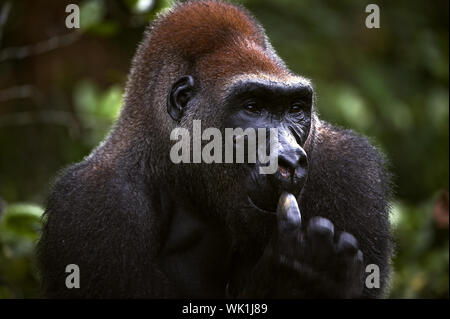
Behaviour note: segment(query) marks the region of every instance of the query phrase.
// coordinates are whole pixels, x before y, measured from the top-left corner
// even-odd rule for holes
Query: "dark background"
[[[262,22],[275,48],[292,70],[313,80],[318,98],[318,108],[322,118],[336,124],[370,136],[373,142],[387,153],[394,178],[395,197],[392,203],[392,223],[397,244],[390,298],[448,298],[448,275],[449,241],[448,235],[449,101],[448,24],[449,4],[448,0],[376,1],[381,10],[381,29],[367,29],[365,7],[374,1],[239,0]],[[0,1],[0,297],[39,297],[38,278],[35,267],[33,249],[39,235],[40,219],[51,182],[62,168],[83,158],[103,139],[117,116],[130,63],[145,27],[160,10],[169,7],[169,2],[160,0]],[[81,29],[75,31],[65,28],[65,6],[70,3],[78,3],[81,9]]]

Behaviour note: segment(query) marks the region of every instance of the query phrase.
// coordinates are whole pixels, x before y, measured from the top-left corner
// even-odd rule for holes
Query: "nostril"
[[[285,178],[288,178],[291,174],[289,170],[289,169],[286,168],[282,166],[279,166],[279,170],[281,175]]]
[[[304,169],[307,168],[308,164],[307,156],[305,155],[304,155],[300,157],[299,162],[299,167],[304,168]]]
[[[284,154],[285,155],[280,155],[278,158],[278,164],[279,170],[281,174],[283,177],[287,177],[292,176],[294,172],[297,165],[297,160],[295,157],[291,156],[287,156]]]

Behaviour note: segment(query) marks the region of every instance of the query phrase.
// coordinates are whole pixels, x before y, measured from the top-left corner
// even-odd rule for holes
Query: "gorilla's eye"
[[[289,112],[290,113],[298,113],[302,111],[304,106],[302,103],[295,103],[290,107]]]
[[[246,102],[245,106],[245,110],[246,110],[253,113],[258,113],[259,111],[259,109],[256,103],[252,101],[248,101],[250,102]]]

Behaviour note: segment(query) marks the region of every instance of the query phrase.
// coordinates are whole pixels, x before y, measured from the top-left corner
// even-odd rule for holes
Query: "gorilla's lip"
[[[248,195],[247,194],[249,204],[254,208],[259,211],[266,214],[275,214],[276,216],[276,211],[272,211],[262,208],[255,204],[251,197]]]
[[[273,207],[274,207],[274,209],[269,208],[261,205],[256,201],[252,198],[251,194],[247,194],[248,201],[251,207],[262,213],[269,214],[277,214],[278,204],[281,193],[287,190],[281,189],[280,193],[276,192],[277,194],[276,199],[274,196],[273,201],[272,200],[268,201],[271,202],[273,202],[273,206],[272,205],[272,203],[269,203],[267,206]],[[296,193],[292,193],[295,197],[296,198],[298,197],[300,192]]]

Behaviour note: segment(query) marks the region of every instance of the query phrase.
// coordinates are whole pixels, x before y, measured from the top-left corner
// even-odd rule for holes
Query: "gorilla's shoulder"
[[[317,179],[323,181],[327,188],[332,187],[336,193],[342,193],[342,196],[349,196],[349,194],[369,196],[379,199],[387,199],[391,193],[391,187],[390,176],[386,169],[387,161],[383,153],[365,137],[358,134],[351,130],[339,128],[321,120],[321,122],[316,133],[314,148],[310,157],[312,157],[312,165],[310,173]]]
[[[338,163],[341,165],[350,164],[357,165],[356,170],[357,168],[366,169],[375,169],[373,170],[383,169],[387,163],[384,155],[368,138],[348,129],[344,129],[333,125],[322,120],[316,135],[315,154],[319,153],[326,157],[326,160],[330,160]]]
[[[145,194],[142,193],[142,181],[138,183],[135,180],[140,178],[129,174],[125,174],[120,170],[113,167],[109,167],[96,156],[89,156],[82,161],[72,165],[62,170],[52,186],[51,193],[47,203],[47,211],[68,214],[74,213],[90,215],[100,211],[108,210],[111,212],[117,211],[116,207],[128,207],[144,202]]]
[[[106,185],[108,180],[113,179],[113,171],[99,165],[96,165],[92,157],[88,157],[80,162],[71,165],[61,170],[56,178],[52,187],[52,192],[65,192],[67,196],[77,195],[73,192],[81,191],[84,189],[88,190],[92,187],[101,187]]]

